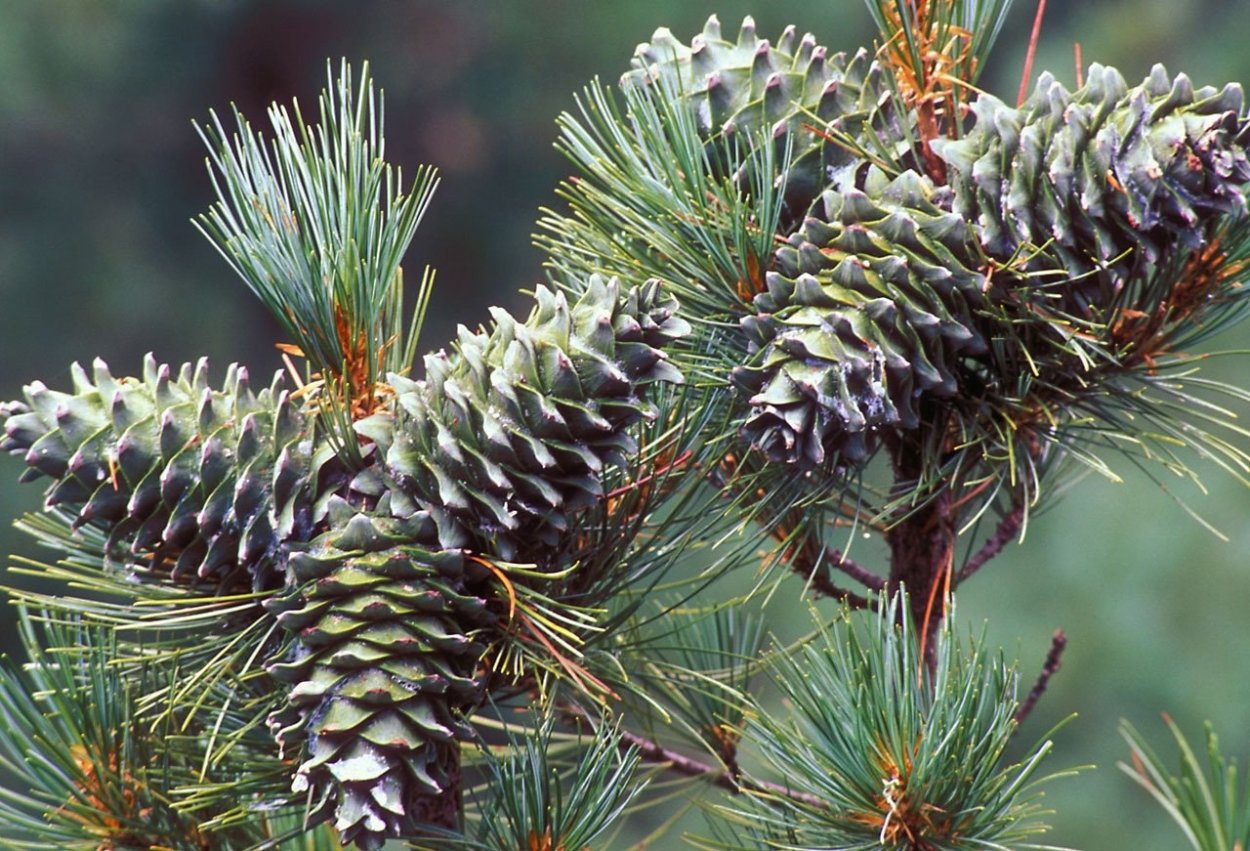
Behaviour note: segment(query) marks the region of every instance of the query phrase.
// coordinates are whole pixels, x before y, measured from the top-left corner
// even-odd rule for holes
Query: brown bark
[[[927,655],[932,653],[934,645],[932,638],[940,627],[946,612],[946,594],[949,590],[956,542],[957,516],[950,491],[943,490],[909,511],[887,531],[887,540],[890,550],[890,574],[887,589],[892,594],[902,586],[906,587],[912,619],[923,640]],[[911,492],[923,468],[920,447],[904,445],[895,452],[895,467],[897,487],[900,492]]]

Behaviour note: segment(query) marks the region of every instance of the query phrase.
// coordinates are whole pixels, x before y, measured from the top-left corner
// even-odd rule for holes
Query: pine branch
[[[1061,665],[1061,658],[1067,644],[1067,639],[1062,630],[1056,630],[1052,638],[1051,646],[1038,677],[1026,698],[1019,706],[1013,716],[1017,724],[1023,723],[1044,693],[1052,676],[1057,673]]]
[[[126,664],[133,656],[108,628],[90,627],[61,613],[34,614],[19,606],[20,634],[31,660],[19,669],[7,660],[0,667],[0,765],[21,785],[0,791],[0,832],[15,848],[91,851],[104,847],[162,847],[196,849],[253,847],[274,836],[270,831],[291,813],[280,805],[270,808],[273,819],[213,824],[226,808],[259,802],[252,795],[258,776],[281,764],[269,753],[264,763],[204,754],[218,734],[228,730],[206,726],[193,717],[158,717],[142,705],[146,697],[168,691],[173,670],[158,665]],[[231,790],[207,806],[183,809],[186,789],[214,787]],[[195,700],[210,699],[201,692]]]
[[[592,841],[611,827],[647,783],[633,779],[640,759],[637,750],[626,742],[614,725],[602,724],[595,727],[589,744],[583,741],[584,733],[557,736],[554,731],[554,713],[539,721],[518,740],[510,728],[506,730],[510,751],[500,758],[485,750],[488,777],[478,837],[482,851],[516,851],[523,848],[548,850],[590,848]]]
[[[661,703],[673,731],[716,755],[732,775],[738,776],[738,742],[750,706],[751,678],[758,671],[766,624],[762,616],[731,605],[719,604],[709,612],[687,608],[663,607],[664,615],[650,620],[632,649],[627,668],[633,671],[640,717],[656,714],[645,707]]]
[[[336,79],[327,66],[328,85],[319,100],[320,125],[308,126],[296,102],[292,113],[276,103],[269,112],[273,135],[267,141],[235,110],[237,130],[231,136],[215,113],[208,127],[196,127],[210,152],[209,169],[218,201],[194,223],[283,326],[292,342],[283,350],[308,359],[311,374],[306,390],[345,459],[361,467],[361,447],[350,424],[387,404],[385,376],[410,369],[432,278],[427,271],[410,322],[405,325],[403,276],[400,264],[438,184],[435,170],[423,165],[406,187],[401,172],[385,162],[384,103],[374,90],[367,64],[363,67],[358,89],[354,91],[351,67],[344,60]]]
[[[984,67],[986,59],[1006,19],[1012,0],[865,0],[880,34],[878,53],[891,78],[893,94],[915,118],[918,138],[912,143],[916,158],[937,185],[946,183],[946,166],[929,145],[943,136],[958,137],[964,118],[964,103]]]
[[[1121,721],[1120,732],[1129,745],[1131,764],[1119,763],[1118,767],[1149,794],[1174,821],[1194,851],[1238,851],[1250,847],[1250,790],[1247,786],[1243,766],[1234,758],[1226,756],[1210,723],[1205,725],[1205,747],[1195,748],[1181,731],[1173,719],[1164,713],[1163,721],[1171,736],[1177,752],[1175,757],[1163,758],[1150,747],[1142,736],[1126,721]]]
[[[705,779],[713,785],[737,794],[747,790],[767,793],[784,797],[810,806],[822,808],[828,805],[817,796],[799,791],[777,783],[743,777],[722,766],[715,766],[684,754],[664,747],[655,741],[622,729],[621,736],[623,743],[636,749],[640,758],[649,763],[662,765],[672,771],[685,776]]]
[[[1023,524],[1026,509],[1024,505],[1017,503],[1002,517],[994,532],[978,551],[968,558],[956,574],[953,584],[957,586],[974,574],[999,553],[1015,536]]]
[[[648,86],[627,85],[619,95],[604,86],[588,86],[579,100],[579,113],[562,115],[560,148],[583,172],[559,189],[570,208],[567,214],[544,209],[536,241],[551,254],[549,263],[568,281],[584,280],[591,272],[618,275],[628,282],[652,276],[665,280],[693,319],[707,321],[743,313],[752,295],[763,288],[763,276],[783,204],[772,181],[781,165],[773,144],[763,144],[762,128],[744,128],[735,138],[709,142],[700,135],[696,110],[670,83],[656,82]],[[739,182],[726,175],[746,174]]]
[[[215,115],[203,135],[219,200],[198,224],[290,334],[283,353],[308,360],[296,393],[248,392],[242,369],[212,390],[203,364],[174,373],[149,361],[140,380],[74,367],[70,393],[31,384],[24,401],[3,404],[4,449],[25,455],[27,478],[49,477],[48,512],[21,525],[65,557],[53,566],[25,559],[19,568],[71,587],[70,593],[11,592],[17,603],[48,608],[46,636],[23,626],[32,664],[0,670],[0,766],[23,771],[31,792],[0,792],[0,820],[33,837],[31,847],[259,845],[298,840],[378,849],[392,837],[449,836],[480,815],[484,845],[547,851],[586,846],[628,807],[638,761],[736,793],[721,815],[770,847],[1013,846],[1041,831],[1035,777],[1050,742],[1005,765],[1006,744],[1058,672],[1067,638],[1058,630],[1038,678],[1020,705],[1016,670],[953,637],[946,618],[950,587],[978,573],[1021,529],[1046,477],[1066,458],[1114,476],[1101,453],[1126,450],[1197,481],[1181,452],[1188,449],[1250,485],[1250,429],[1233,422],[1250,391],[1200,378],[1183,350],[1246,313],[1250,259],[1248,120],[1239,88],[1201,89],[1158,68],[1138,87],[1098,65],[1075,93],[1046,77],[1017,110],[986,94],[964,103],[1006,14],[1007,0],[867,0],[883,36],[877,55],[833,56],[791,27],[770,44],[748,18],[729,40],[714,17],[687,47],[662,29],[640,49],[619,93],[596,84],[562,123],[561,148],[581,172],[560,188],[569,208],[539,222],[551,277],[524,321],[495,308],[493,324],[424,359],[425,376],[408,376],[432,276],[426,275],[408,321],[400,263],[437,182],[427,167],[408,188],[384,161],[381,98],[345,66],[321,99],[319,126],[276,106],[268,141],[239,117],[232,137]],[[754,560],[770,536],[768,557],[844,607],[801,647],[773,655],[786,715],[751,702],[764,628],[727,601],[696,598],[731,568]],[[491,723],[479,711],[501,697],[537,709],[534,728],[482,756],[491,801],[466,812],[462,747]],[[864,524],[890,547],[887,578],[824,543],[842,519]],[[622,697],[624,717],[649,732],[660,716],[709,759],[683,754],[662,737],[618,730],[572,701]],[[1008,504],[995,531],[956,571],[953,556],[964,521]],[[739,748],[755,748],[782,784],[744,775]],[[590,748],[552,734],[553,718],[593,726]],[[698,560],[697,577],[668,584],[669,569]],[[654,596],[676,590],[693,626]],[[888,459],[894,484],[872,483]]]
[[[826,551],[825,560],[844,573],[863,584],[868,588],[874,591],[883,591],[887,585],[886,580],[874,572],[862,566],[845,555],[839,550],[830,548]]]
[[[639,759],[650,764],[661,765],[667,769],[687,777],[703,779],[715,786],[737,794],[749,790],[783,796],[814,807],[827,806],[819,797],[792,789],[782,784],[746,777],[723,765],[714,765],[662,745],[653,739],[625,729],[619,729],[620,747],[636,753]],[[572,703],[566,703],[563,710],[571,717],[590,724],[597,730],[603,726],[584,709]]]
[[[882,602],[874,618],[844,616],[823,626],[813,643],[777,656],[773,678],[785,699],[786,713],[762,711],[752,714],[744,740],[761,748],[763,759],[795,788],[822,800],[819,807],[793,796],[741,796],[723,808],[729,817],[745,819],[759,834],[785,842],[778,847],[944,847],[950,843],[1019,848],[1021,840],[1046,829],[1035,820],[1042,811],[1034,777],[1051,744],[1039,743],[1022,763],[1005,765],[1002,756],[1017,727],[1012,718],[1015,672],[1000,660],[984,654],[976,640],[965,644],[953,638],[948,625],[934,634],[932,673],[923,674],[924,654],[903,592]],[[958,812],[958,821],[935,815]]]
[[[836,585],[821,567],[827,564],[827,559],[808,559],[797,557],[789,560],[788,564],[797,574],[804,578],[806,585],[819,595],[843,601],[852,608],[857,609],[869,608],[870,602],[866,597]],[[874,574],[868,574],[876,582],[880,583],[881,579]]]

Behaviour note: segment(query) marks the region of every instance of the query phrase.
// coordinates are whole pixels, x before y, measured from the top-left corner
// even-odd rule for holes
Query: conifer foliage
[[[882,40],[848,59],[789,27],[771,42],[748,19],[730,36],[715,17],[688,43],[660,28],[612,87],[593,83],[560,122],[559,146],[575,171],[537,225],[548,268],[524,319],[503,311],[417,362],[431,272],[409,293],[401,263],[438,182],[431,167],[406,180],[385,162],[383,102],[366,73],[332,72],[315,120],[275,105],[264,133],[238,114],[231,133],[216,116],[201,130],[218,199],[196,224],[285,329],[288,370],[259,392],[235,365],[217,390],[204,362],[174,370],[149,357],[136,378],[75,366],[66,391],[35,382],[3,408],[3,449],[26,459],[25,480],[48,480],[45,510],[18,522],[60,558],[21,569],[61,584],[57,593],[13,588],[31,661],[0,670],[0,763],[17,777],[0,795],[0,831],[21,848],[212,848],[465,847],[562,851],[600,846],[631,807],[656,805],[670,779],[717,793],[702,848],[1021,849],[1045,830],[1038,790],[1047,741],[1010,763],[1006,745],[1059,664],[1060,637],[1035,688],[1021,700],[1015,668],[953,631],[953,590],[1007,545],[1071,463],[1108,474],[1118,453],[1187,473],[1186,450],[1244,477],[1250,453],[1219,398],[1250,393],[1195,376],[1191,346],[1241,315],[1250,244],[1248,119],[1240,87],[1201,88],[1158,67],[1137,87],[1097,64],[1074,91],[1048,76],[1014,109],[973,85],[1007,13],[1007,0],[869,0]],[[788,646],[768,638],[767,613],[802,595],[835,598],[833,609],[813,604],[811,637]],[[1198,806],[1130,733],[1141,783],[1175,812],[1201,817]],[[882,539],[889,561],[879,572],[848,558],[838,537],[848,527]],[[999,524],[970,560],[956,563],[957,541],[987,517]],[[748,593],[720,591],[732,571],[757,577]],[[787,701],[777,708],[756,686],[770,678]]]

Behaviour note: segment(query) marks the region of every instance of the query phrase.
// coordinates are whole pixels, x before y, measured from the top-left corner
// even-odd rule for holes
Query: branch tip
[[[1031,712],[1044,693],[1052,676],[1060,669],[1062,656],[1067,644],[1067,638],[1062,629],[1057,629],[1052,636],[1051,646],[1038,677],[1026,698],[1019,706],[1014,716],[1016,723],[1021,724]]]

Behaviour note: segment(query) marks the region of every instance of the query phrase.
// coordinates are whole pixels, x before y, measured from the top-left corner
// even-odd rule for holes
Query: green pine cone
[[[473,333],[462,328],[455,351],[426,357],[426,379],[417,382],[391,377],[398,397],[395,415],[364,422],[359,428],[378,444],[390,480],[390,510],[402,517],[424,508],[437,520],[442,547],[469,547],[507,561],[541,561],[543,554],[557,547],[572,515],[604,497],[600,476],[609,463],[623,464],[637,448],[627,429],[652,412],[644,391],[650,383],[682,381],[660,349],[689,332],[689,325],[675,315],[676,304],[654,281],[623,294],[617,281],[594,276],[571,306],[564,294],[537,287],[535,309],[523,324],[497,308],[493,330]]]
[[[482,559],[539,563],[557,556],[574,514],[603,498],[601,476],[608,463],[624,464],[636,449],[628,428],[651,413],[643,393],[652,382],[681,380],[660,349],[689,330],[655,282],[622,294],[618,282],[593,277],[573,305],[564,294],[537,287],[535,309],[523,324],[499,309],[491,332],[461,331],[456,351],[428,356],[423,381],[389,377],[396,395],[393,407],[357,423],[358,432],[372,443],[377,462],[356,475],[348,490],[371,507],[367,516],[337,496],[327,500],[326,533],[288,559],[289,590],[270,605],[293,638],[288,649],[268,667],[275,677],[294,684],[288,708],[271,719],[281,744],[303,744],[305,757],[296,775],[296,791],[310,790],[316,810],[333,814],[343,841],[378,849],[388,836],[410,835],[424,824],[446,825],[446,796],[458,793],[458,743],[472,733],[463,719],[481,697],[484,651],[503,637],[488,605],[499,593],[488,586],[496,577]]]
[[[403,521],[360,514],[338,497],[330,499],[329,519],[332,530],[289,558],[290,591],[270,605],[294,640],[288,659],[269,663],[270,674],[293,685],[288,708],[269,719],[282,746],[302,746],[303,757],[292,788],[309,792],[315,814],[332,815],[343,842],[369,849],[381,848],[387,837],[415,834],[423,824],[446,824],[446,814],[458,805],[442,798],[458,791],[458,743],[473,736],[462,715],[481,695],[479,664],[485,645],[474,640],[473,632],[495,621],[484,600],[465,591],[466,577],[486,571],[459,551],[438,549],[434,524],[424,512]]]
[[[930,146],[948,164],[954,211],[976,224],[981,242],[992,257],[1003,261],[1021,254],[1028,262],[1020,271],[1039,273],[1037,281],[1064,283],[1065,309],[1084,316],[1119,293],[1125,280],[1146,264],[1154,264],[1177,248],[1202,247],[1218,218],[1247,211],[1241,186],[1250,180],[1250,166],[1243,146],[1249,132],[1240,86],[1194,89],[1186,75],[1170,78],[1161,65],[1137,88],[1129,89],[1117,70],[1093,64],[1083,87],[1071,93],[1045,74],[1032,97],[1017,110],[986,94],[972,104],[977,123],[960,141],[936,140]]]
[[[974,312],[984,301],[985,275],[973,232],[963,220],[936,205],[933,185],[913,172],[906,172],[870,196],[861,190],[826,191],[813,214],[776,254],[776,270],[767,275],[767,290],[754,299],[759,313],[743,320],[743,326],[761,354],[754,364],[735,369],[732,380],[750,396],[751,411],[741,431],[773,460],[807,466],[864,461],[882,429],[917,429],[923,399],[951,397],[959,391],[959,359],[984,353],[987,345],[974,320]]]
[[[903,156],[909,149],[880,67],[864,49],[848,59],[841,52],[832,56],[809,33],[797,39],[795,27],[788,27],[774,44],[757,36],[753,19],[745,17],[735,42],[725,39],[717,16],[712,16],[688,47],[678,41],[667,28],[657,29],[650,42],[639,45],[632,63],[635,68],[622,77],[622,86],[662,80],[674,91],[684,93],[696,102],[700,130],[710,139],[754,138],[766,133],[777,139],[780,154],[789,136],[792,140],[790,171],[778,177],[778,185],[784,185],[788,220],[798,222],[825,187],[840,179],[840,173],[855,170],[863,160],[842,145],[829,142],[829,131],[858,140],[873,135],[874,143],[890,146],[894,155]]]
[[[107,555],[136,580],[172,581],[218,592],[280,587],[283,580],[274,565],[278,544],[310,535],[319,463],[308,455],[307,422],[276,382],[258,394],[249,390],[246,369],[231,365],[221,390],[209,388],[206,361],[184,365],[176,375],[148,355],[141,378],[114,378],[103,361],[96,361],[91,375],[75,364],[71,392],[51,391],[38,381],[26,388],[26,401],[6,404],[5,436],[0,448],[24,456],[28,467],[23,482],[49,476],[47,506],[73,513],[75,525],[89,524],[108,532]]]

